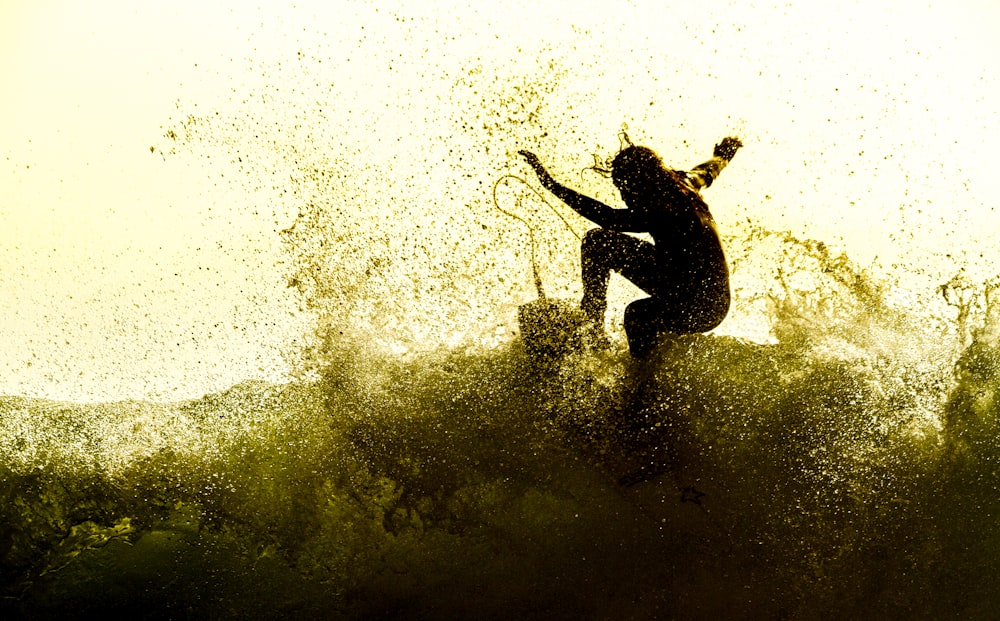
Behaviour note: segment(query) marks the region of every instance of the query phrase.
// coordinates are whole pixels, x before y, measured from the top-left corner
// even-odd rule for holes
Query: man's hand
[[[535,171],[540,181],[544,187],[551,190],[555,183],[551,176],[541,164],[536,155],[529,151],[525,150],[519,150],[518,152]]]
[[[715,146],[713,154],[714,156],[723,158],[728,161],[734,157],[738,149],[743,146],[742,142],[736,137],[727,137]]]
[[[530,165],[537,170],[540,168],[542,168],[539,160],[536,155],[529,151],[525,150],[519,150],[518,152],[526,161]]]

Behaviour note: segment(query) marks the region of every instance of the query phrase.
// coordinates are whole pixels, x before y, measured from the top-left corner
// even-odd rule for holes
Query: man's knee
[[[581,252],[588,255],[597,249],[605,247],[617,233],[601,228],[594,228],[587,231],[584,236],[581,243]]]

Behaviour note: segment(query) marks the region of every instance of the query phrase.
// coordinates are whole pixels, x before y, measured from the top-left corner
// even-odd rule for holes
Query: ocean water
[[[139,619],[230,618],[400,619],[994,619],[1000,584],[1000,447],[998,436],[1000,358],[993,287],[956,280],[936,291],[909,292],[865,272],[823,244],[753,227],[728,239],[737,302],[728,323],[755,338],[724,333],[665,340],[649,363],[635,364],[614,328],[611,352],[572,352],[550,368],[534,367],[517,334],[476,347],[457,345],[401,354],[373,347],[361,329],[345,330],[342,315],[318,324],[308,373],[288,384],[248,382],[200,399],[173,403],[126,402],[82,405],[16,397],[0,398],[0,561],[2,618],[91,618],[116,613]]]

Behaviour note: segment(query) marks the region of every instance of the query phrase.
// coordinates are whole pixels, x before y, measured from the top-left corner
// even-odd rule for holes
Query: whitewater
[[[648,364],[632,362],[619,332],[610,352],[575,352],[544,369],[533,364],[517,335],[493,347],[442,347],[414,354],[391,354],[326,323],[317,328],[314,374],[286,384],[248,382],[203,398],[171,403],[133,401],[86,405],[15,397],[1,399],[3,617],[66,618],[118,612],[138,619],[187,617],[482,619],[625,618],[989,618],[995,605],[1000,509],[997,428],[998,347],[995,287],[954,280],[916,305],[824,245],[757,228],[728,240],[736,295],[733,321],[767,327],[767,339],[708,334],[666,340]]]

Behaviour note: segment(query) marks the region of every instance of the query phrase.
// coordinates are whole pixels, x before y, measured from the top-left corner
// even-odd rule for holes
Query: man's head
[[[667,167],[656,153],[650,148],[630,144],[620,150],[610,163],[607,169],[624,202],[631,208],[639,211],[648,212],[666,210],[680,214],[695,211],[707,211],[707,207],[699,194],[684,181],[681,175]]]
[[[655,190],[659,180],[663,174],[664,166],[662,161],[655,152],[647,147],[629,145],[620,151],[614,158],[611,164],[611,179],[623,196],[627,194],[641,194]]]
[[[672,191],[677,182],[674,173],[668,169],[658,155],[651,148],[634,145],[624,130],[618,135],[622,146],[615,156],[602,162],[598,156],[594,155],[595,165],[589,169],[611,178],[626,204],[633,208],[642,210],[650,208],[655,204],[663,204],[658,198]]]

